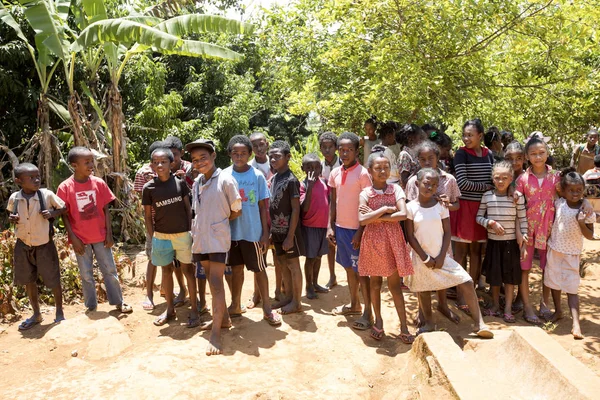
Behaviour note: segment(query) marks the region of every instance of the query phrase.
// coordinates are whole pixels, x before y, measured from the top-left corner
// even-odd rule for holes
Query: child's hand
[[[525,240],[524,240],[522,245],[520,247],[520,260],[523,261],[527,258],[527,248]]]
[[[442,194],[440,195],[435,197],[442,206],[448,209],[451,203],[449,198],[446,194]]]
[[[152,172],[147,172],[143,175],[144,177],[147,182],[153,180],[154,176],[154,173]]]
[[[42,210],[41,213],[44,219],[48,220],[54,216],[54,213],[48,210]]]
[[[586,213],[584,211],[582,207],[577,214],[577,219],[579,222],[583,222],[584,221],[586,217]]]
[[[522,196],[522,195],[519,191],[515,190],[512,196],[513,196],[513,200],[514,204],[517,204],[520,196]]]
[[[512,185],[510,185],[508,189],[507,195],[509,196],[513,196],[514,199],[514,194],[516,190],[514,186]]]
[[[9,221],[13,223],[18,223],[20,219],[18,214],[10,214],[9,217]]]
[[[334,230],[330,228],[328,228],[327,235],[327,239],[331,245],[335,246],[336,244],[336,239]]]
[[[369,213],[373,211],[371,208],[364,204],[359,206],[359,213],[361,214],[365,214]]]
[[[354,249],[356,250],[360,248],[360,245],[362,237],[362,230],[359,229],[354,235],[351,242]]]
[[[314,171],[309,171],[307,175],[308,187],[313,187],[315,184],[318,178],[315,173]]]
[[[388,214],[392,214],[398,211],[396,207],[394,206],[387,206],[386,208],[386,212],[384,213]]]
[[[267,232],[264,234],[263,234],[260,240],[261,252],[262,250],[263,254],[267,254],[269,246],[270,241],[269,238],[269,233]]]
[[[431,269],[435,268],[436,264],[435,262],[435,258],[431,257],[430,257],[429,261],[425,263],[426,267],[430,268]]]
[[[77,236],[73,235],[71,238],[71,242],[74,250],[76,254],[81,255],[85,254],[85,246],[83,243]]]
[[[294,242],[294,237],[292,236],[293,237],[288,236],[284,241],[282,244],[282,246],[283,250],[287,251],[293,248]]]
[[[186,173],[185,171],[180,169],[181,170],[176,171],[174,175],[179,178],[185,177]]]
[[[589,201],[590,200],[584,199],[583,200],[582,206],[581,208],[584,212],[586,216],[594,215],[594,211],[593,207]]]
[[[437,269],[441,269],[443,266],[445,259],[445,255],[441,254],[434,259],[435,263],[434,268]]]
[[[111,233],[107,233],[104,243],[104,247],[107,248],[112,248],[114,244],[114,241]]]
[[[488,227],[492,228],[492,229],[496,235],[501,236],[503,236],[505,232],[504,228],[496,221],[492,220],[490,220],[488,224]]]

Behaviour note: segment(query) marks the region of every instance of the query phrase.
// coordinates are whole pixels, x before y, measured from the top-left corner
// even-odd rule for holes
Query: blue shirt
[[[232,175],[238,184],[239,194],[242,200],[242,213],[240,217],[230,222],[231,234],[231,240],[236,241],[243,240],[251,242],[259,242],[262,234],[262,227],[259,206],[259,201],[269,199],[270,195],[266,180],[264,176],[258,169],[251,167],[245,172],[241,173],[234,170],[232,165],[223,171]]]

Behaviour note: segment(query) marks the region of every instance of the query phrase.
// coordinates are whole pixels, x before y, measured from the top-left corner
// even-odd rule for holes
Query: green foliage
[[[304,138],[304,141],[297,146],[291,147],[291,157],[289,165],[291,170],[297,178],[301,181],[305,179],[305,174],[302,170],[302,161],[303,157],[307,154],[314,153],[320,155],[319,150],[319,142],[317,133],[314,133],[309,136]]]

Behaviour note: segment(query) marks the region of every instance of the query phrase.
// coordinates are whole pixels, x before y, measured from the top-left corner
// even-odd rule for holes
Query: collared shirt
[[[346,170],[343,166],[333,170],[329,178],[328,185],[330,187],[336,189],[336,219],[335,224],[341,228],[352,229],[358,229],[360,225],[358,216],[359,200],[359,196],[362,190],[372,185],[367,169],[358,163]]]
[[[43,218],[41,214],[41,206],[36,192],[28,201],[23,195],[21,190],[11,195],[8,202],[7,209],[12,213],[15,211],[15,201],[18,205],[17,209],[19,217],[19,221],[16,225],[15,233],[17,238],[23,242],[28,246],[39,246],[50,242],[49,229],[49,221]],[[56,209],[61,209],[65,207],[65,202],[48,189],[40,189],[47,209],[49,210]]]
[[[196,216],[192,222],[192,234],[193,238],[192,253],[197,254],[225,253],[229,251],[231,243],[231,236],[229,220],[231,213],[241,210],[242,206],[237,183],[231,174],[223,173],[219,167],[206,182],[204,175],[199,175],[194,182],[192,191],[193,195],[193,208]]]
[[[440,176],[436,194],[439,195],[447,195],[451,203],[457,202],[461,194],[460,190],[457,185],[456,180],[453,176],[442,170],[438,169]],[[410,177],[407,183],[405,191],[406,193],[406,199],[409,201],[417,200],[419,194],[417,176],[416,174]]]
[[[342,162],[338,155],[336,154],[334,159],[331,164],[326,161],[328,160],[323,160],[322,163],[322,170],[321,174],[322,178],[326,181],[328,180],[332,170],[339,168],[342,164]]]

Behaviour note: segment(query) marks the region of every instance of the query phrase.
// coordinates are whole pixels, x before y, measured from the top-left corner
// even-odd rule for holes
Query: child
[[[513,179],[511,185],[514,186],[518,177],[524,173],[525,155],[524,147],[521,143],[517,141],[513,141],[506,146],[504,156],[506,161],[510,162],[513,172]]]
[[[23,331],[28,330],[43,321],[39,306],[37,282],[38,274],[42,276],[45,286],[52,289],[55,301],[56,311],[54,322],[58,323],[65,319],[62,306],[62,295],[58,254],[52,236],[52,220],[65,212],[65,203],[49,189],[40,189],[41,180],[39,170],[35,165],[28,163],[21,163],[16,166],[14,170],[15,181],[22,189],[12,194],[8,201],[9,220],[16,224],[15,231],[16,241],[13,258],[14,285],[25,285],[28,298],[33,311],[33,315],[20,324],[18,330]]]
[[[453,146],[452,138],[446,134],[442,132],[433,131],[429,135],[429,140],[436,144],[439,148],[440,155],[439,156],[438,168],[443,170],[450,174],[454,173],[453,165],[452,144]]]
[[[115,200],[115,196],[103,180],[93,175],[95,165],[93,152],[84,147],[73,147],[68,154],[68,161],[74,171],[73,175],[60,184],[56,194],[65,202],[67,210],[63,217],[64,224],[75,253],[81,277],[84,300],[88,312],[94,312],[97,308],[96,284],[94,280],[93,269],[93,258],[95,257],[103,277],[109,304],[114,306],[122,313],[130,313],[134,310],[124,302],[116,267],[111,249],[114,244],[111,227],[111,218],[108,206]]]
[[[364,148],[363,149],[363,161],[367,160],[370,154],[372,147],[377,144],[381,144],[381,139],[377,137],[376,132],[379,124],[376,116],[373,115],[365,121],[363,129],[364,129],[366,136],[364,136],[363,141]]]
[[[258,169],[251,167],[248,163],[249,159],[252,154],[252,144],[249,138],[243,135],[236,135],[229,141],[227,149],[233,164],[222,172],[231,174],[237,183],[242,204],[242,215],[230,222],[231,234],[231,247],[229,251],[228,262],[232,270],[231,280],[232,306],[228,309],[230,317],[242,316],[241,295],[244,279],[244,264],[248,270],[253,272],[261,298],[269,299],[266,255],[269,245],[269,232],[267,218],[269,191],[265,177]],[[275,326],[281,325],[281,317],[272,311],[269,301],[263,301],[263,317],[270,325]]]
[[[455,178],[451,175],[439,168],[440,162],[439,163],[440,149],[434,142],[426,141],[415,148],[415,154],[418,162],[421,168],[432,168],[438,172],[439,176],[437,188],[435,195],[437,200],[450,211],[454,211],[459,209],[459,198],[461,194]],[[447,298],[445,289],[437,291],[438,305],[438,311],[454,323],[460,323],[460,318],[448,306]],[[408,201],[413,201],[418,199],[419,193],[419,184],[417,180],[417,176],[413,175],[407,182],[406,191],[406,197]],[[417,326],[422,323],[422,313],[420,310]],[[450,246],[448,250],[450,258],[452,254]]]
[[[300,230],[300,183],[289,168],[289,160],[291,156],[289,144],[278,139],[270,146],[269,157],[272,169],[277,172],[272,179],[269,209],[271,220],[271,238],[275,248],[275,253],[282,270],[283,282],[287,292],[281,294],[281,299],[272,308],[281,308],[281,314],[302,312],[301,297],[302,275],[299,261],[299,257],[304,254],[304,246]]]
[[[332,132],[324,132],[319,137],[319,144],[321,153],[323,156],[321,176],[327,183],[331,172],[336,168],[339,168],[343,163],[336,153],[337,149],[337,136]],[[325,288],[330,289],[337,285],[335,270],[335,252],[336,250],[335,245],[328,241],[328,245],[329,249],[327,257],[330,276],[329,280],[325,287]]]
[[[504,155],[500,131],[497,127],[493,126],[492,125],[484,135],[484,143],[487,148],[491,151],[496,162],[500,161],[504,159]]]
[[[375,320],[371,332],[371,337],[377,340],[381,340],[384,334],[383,321],[381,315],[381,296],[382,278],[387,276],[388,288],[392,295],[401,326],[399,338],[404,344],[411,344],[414,340],[414,336],[409,333],[403,296],[401,278],[413,273],[409,252],[407,248],[399,221],[406,219],[406,211],[405,196],[403,190],[397,185],[386,183],[390,176],[391,162],[385,156],[383,151],[371,153],[366,164],[374,186],[364,189],[360,194],[359,219],[361,225],[365,227],[361,242],[361,249],[358,262],[358,268],[360,276],[370,276],[370,294],[375,316]]]
[[[221,169],[215,166],[216,153],[213,140],[199,139],[186,145],[186,149],[190,154],[194,168],[199,172],[192,189],[192,207],[195,213],[192,223],[192,251],[194,260],[200,263],[202,268],[197,268],[197,277],[202,278],[204,274],[208,277],[209,285],[212,296],[212,321],[202,324],[200,330],[211,330],[209,341],[206,351],[207,356],[222,354],[221,329],[231,327],[231,322],[226,305],[223,278],[227,261],[227,256],[231,246],[231,240],[230,221],[238,217],[241,213],[242,205],[236,181],[230,174],[222,173]]]
[[[520,196],[515,204],[508,192],[513,178],[513,171],[510,162],[502,161],[494,165],[492,172],[492,178],[495,186],[495,190],[485,192],[482,197],[476,221],[488,230],[488,238],[482,270],[492,290],[493,306],[484,311],[484,315],[493,316],[502,316],[505,322],[514,324],[515,318],[512,313],[512,303],[515,286],[519,286],[521,282],[520,249],[515,231],[520,230],[525,236],[527,227],[524,197]],[[505,305],[504,312],[500,312],[500,289],[504,283]]]
[[[174,157],[174,160],[171,164],[171,171],[174,176],[182,180],[187,184],[190,190],[193,184],[192,171],[192,166],[190,162],[182,159],[183,145],[180,139],[174,136],[168,136],[163,142],[163,147],[170,149]],[[185,290],[184,286],[181,290]],[[182,297],[185,301],[185,296]]]
[[[473,282],[477,283],[479,281],[481,265],[481,245],[486,241],[487,233],[484,228],[476,224],[475,220],[483,193],[494,188],[492,184],[491,172],[494,161],[492,154],[488,149],[482,146],[484,127],[479,119],[466,121],[463,127],[462,141],[466,145],[455,152],[454,163],[456,180],[461,193],[459,210],[451,212],[452,239],[454,242],[455,260],[466,269],[467,265],[467,256],[469,256],[469,269]],[[472,311],[464,302],[459,293],[457,304],[460,310],[468,314]]]
[[[398,124],[393,121],[388,121],[382,124],[381,124],[379,128],[381,143],[385,148],[386,157],[391,161],[391,167],[390,176],[387,183],[392,184],[396,184],[399,182],[400,178],[398,167],[396,163],[402,149],[402,145],[396,142],[395,134],[398,129]],[[370,151],[374,152],[373,147]]]
[[[162,273],[161,284],[164,288],[167,309],[154,321],[154,325],[161,326],[176,318],[173,291],[173,275],[174,269],[181,269],[186,278],[190,294],[191,312],[188,318],[187,327],[191,328],[199,326],[200,320],[198,316],[195,275],[192,264],[192,255],[191,250],[192,240],[190,232],[191,210],[190,193],[187,184],[182,180],[175,177],[172,173],[171,165],[174,161],[174,156],[169,148],[158,148],[151,153],[152,167],[158,176],[145,184],[142,193],[142,205],[144,206],[146,231],[148,236],[152,237],[152,251],[151,255],[152,265],[161,267]],[[175,258],[179,262],[179,266],[174,265]]]
[[[268,157],[269,144],[264,134],[260,132],[256,132],[250,135],[250,140],[252,144],[252,150],[254,153],[254,157],[251,162],[250,165],[260,171],[268,182],[273,175]]]
[[[600,155],[596,155],[594,158],[594,168],[588,169],[583,175],[584,180],[585,178],[586,183],[596,184],[600,183],[600,170]]]
[[[315,152],[304,156],[302,163],[302,170],[306,173],[307,177],[300,187],[300,201],[302,209],[301,217],[303,238],[305,243],[306,257],[305,265],[306,293],[308,299],[318,299],[317,293],[328,293],[328,289],[318,284],[318,278],[321,262],[321,257],[328,254],[329,248],[327,237],[327,230],[329,214],[329,188],[324,180],[320,178],[322,169],[321,162]]]
[[[598,143],[599,134],[596,129],[592,128],[586,134],[587,143],[579,145],[575,150],[571,162],[571,167],[575,167],[579,174],[583,174],[594,166],[594,162],[593,160],[595,156],[600,154],[600,146]]]
[[[359,277],[358,272],[359,249],[363,230],[359,221],[359,196],[363,189],[371,186],[371,181],[367,170],[358,161],[359,137],[349,132],[344,132],[338,138],[338,151],[343,163],[342,167],[336,169],[331,172],[328,183],[331,189],[328,237],[329,241],[337,245],[337,251],[336,260],[346,271],[351,304],[337,307],[332,311],[332,315],[361,315],[361,308],[359,297],[359,283],[365,304],[365,308],[362,317],[354,322],[352,327],[359,330],[369,329],[372,325],[369,278],[367,276]]]
[[[414,149],[422,142],[426,139],[425,133],[423,131],[419,126],[412,124],[405,124],[397,133],[396,141],[404,145],[403,149],[400,153],[395,167],[397,168],[400,179],[400,186],[404,189],[409,178],[412,175],[417,172],[418,166],[414,154]]]
[[[568,299],[568,305],[572,315],[573,323],[571,333],[575,339],[583,339],[579,319],[579,298],[577,293],[580,281],[579,269],[580,257],[583,250],[583,237],[594,241],[593,226],[596,216],[592,213],[586,214],[582,209],[585,184],[583,177],[572,168],[567,168],[560,173],[560,186],[563,197],[555,200],[556,215],[548,245],[547,265],[544,277],[544,284],[551,289],[555,308],[555,312],[549,320],[555,322],[562,318],[561,299],[561,291],[566,291]]]
[[[408,241],[412,248],[412,260],[415,273],[406,279],[409,288],[414,292],[419,292],[420,306],[424,314],[425,322],[419,329],[418,334],[434,330],[431,308],[430,291],[444,289],[456,286],[469,307],[477,335],[483,338],[492,338],[493,334],[484,323],[479,307],[472,279],[462,267],[447,254],[451,238],[449,215],[448,209],[442,206],[435,197],[439,180],[439,174],[436,170],[429,168],[423,168],[417,174],[417,180],[419,184],[419,195],[417,200],[407,203],[407,213],[406,230]]]

